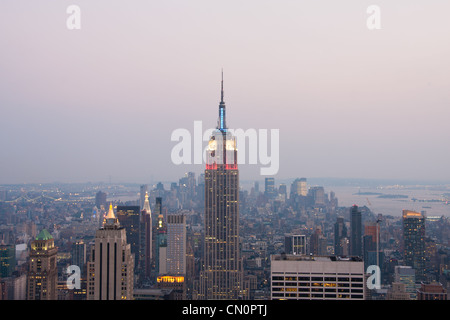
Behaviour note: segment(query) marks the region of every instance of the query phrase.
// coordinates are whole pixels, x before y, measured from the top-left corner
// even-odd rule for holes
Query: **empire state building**
[[[204,224],[205,228],[204,247],[204,266],[201,276],[201,283],[200,294],[203,299],[212,300],[239,299],[242,289],[242,261],[240,257],[239,234],[239,173],[237,165],[237,157],[236,138],[227,130],[226,121],[226,112],[223,87],[223,74],[222,72],[221,93],[221,100],[219,106],[219,112],[218,123],[210,138],[207,149],[205,176],[205,216]]]

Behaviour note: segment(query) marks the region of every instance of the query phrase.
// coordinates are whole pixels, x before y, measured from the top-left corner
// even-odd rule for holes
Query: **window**
[[[295,282],[287,282],[286,281],[285,286],[297,286],[297,283]]]
[[[273,281],[272,286],[284,286],[284,283],[282,282],[274,282]]]
[[[275,291],[273,292],[278,291],[284,291],[284,288],[272,288],[272,291]]]
[[[349,283],[338,283],[338,287],[349,287],[350,286]]]
[[[352,293],[363,293],[363,289],[354,289],[353,288]]]
[[[302,282],[298,283],[298,286],[303,286],[301,287],[308,286],[309,288],[309,282],[300,283]]]
[[[363,287],[363,284],[361,283],[352,283],[352,287]]]
[[[272,296],[275,297],[284,297],[284,294],[282,293],[273,293]]]

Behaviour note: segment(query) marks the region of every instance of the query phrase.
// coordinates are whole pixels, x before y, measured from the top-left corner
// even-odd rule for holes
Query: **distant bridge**
[[[34,198],[31,198],[26,195],[22,195],[17,198],[12,200],[5,201],[3,202],[10,203],[16,203],[22,201],[35,203],[46,199],[57,202],[69,202],[80,201],[93,200],[94,198],[93,196],[85,197],[81,197],[77,199],[68,199],[56,198],[46,195],[41,195]]]

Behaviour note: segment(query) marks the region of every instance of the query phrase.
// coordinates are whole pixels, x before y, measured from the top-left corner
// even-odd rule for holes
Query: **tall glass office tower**
[[[416,271],[416,280],[424,280],[425,266],[425,217],[420,213],[407,210],[403,210],[402,218],[403,222],[403,235],[404,257],[404,261],[407,266],[411,266]]]

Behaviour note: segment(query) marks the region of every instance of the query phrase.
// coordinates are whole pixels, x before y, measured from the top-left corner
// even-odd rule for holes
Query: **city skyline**
[[[346,3],[251,0],[221,3],[202,0],[152,2],[111,0],[31,3],[7,0],[0,5],[0,74],[0,147],[3,151],[0,160],[0,300],[157,300],[156,309],[161,310],[159,300],[189,300],[189,305],[178,303],[164,315],[254,315],[287,317],[293,313],[280,304],[275,310],[270,300],[372,301],[395,300],[446,300],[450,299],[450,152],[445,146],[448,139],[450,73],[448,36],[450,3],[435,1],[424,4],[418,0],[380,1],[351,0]],[[240,300],[222,307],[220,300]]]
[[[425,4],[418,1],[378,2],[381,12],[381,30],[368,30],[366,24],[369,2],[351,1],[344,6],[330,1],[325,3],[255,2],[218,4],[203,1],[144,4],[136,1],[126,6],[114,6],[114,2],[78,3],[81,10],[81,30],[67,30],[67,3],[55,5],[49,1],[26,4],[8,1],[2,4],[0,23],[4,47],[0,55],[0,102],[3,112],[0,122],[0,145],[3,150],[0,171],[0,184],[105,181],[131,181],[142,182],[176,179],[186,171],[201,172],[202,165],[174,165],[169,158],[174,144],[170,139],[171,132],[179,128],[193,129],[194,121],[203,121],[204,127],[214,127],[220,69],[225,69],[227,92],[226,100],[235,116],[228,126],[232,128],[280,129],[280,168],[275,180],[299,177],[370,178],[450,181],[447,165],[450,155],[444,144],[449,137],[445,122],[449,115],[449,65],[445,63],[450,47],[443,39],[449,23],[445,15],[450,9],[450,4],[434,2]],[[259,175],[260,165],[240,165],[241,180],[262,180],[266,177]]]
[[[48,249],[57,248],[58,286],[51,299],[76,300],[100,299],[100,291],[106,294],[101,299],[156,300],[212,300],[204,295],[202,270],[215,268],[208,256],[217,257],[228,254],[229,266],[233,266],[233,235],[239,219],[239,255],[243,265],[242,297],[266,301],[274,299],[353,300],[448,299],[450,280],[448,270],[450,219],[447,214],[439,216],[431,208],[440,207],[447,212],[449,203],[444,199],[420,202],[420,211],[404,210],[395,215],[395,202],[412,203],[408,196],[396,194],[391,198],[390,211],[374,211],[371,202],[386,193],[362,192],[356,196],[366,200],[368,205],[348,206],[341,201],[340,194],[321,186],[310,185],[306,178],[296,179],[289,185],[276,183],[270,177],[263,186],[255,182],[253,190],[236,192],[238,186],[232,175],[238,171],[225,164],[223,169],[206,169],[203,177],[189,173],[166,189],[160,183],[155,186],[67,185],[30,189],[13,187],[0,192],[0,288],[0,299],[23,300],[33,298],[27,293],[35,291],[26,286],[28,277],[33,277],[33,254],[26,247],[33,246],[33,239],[53,239],[54,245],[41,245]],[[142,214],[152,213],[150,219],[138,219],[141,200],[140,192],[145,192]],[[129,194],[128,200],[113,199],[112,194]],[[118,289],[112,273],[121,278],[122,285]],[[123,258],[115,264],[111,254]],[[45,260],[34,259],[38,268]],[[424,275],[423,279],[413,275],[416,271]],[[213,280],[207,289],[216,288]],[[124,253],[130,259],[123,264]],[[116,242],[119,255],[115,255]]]

